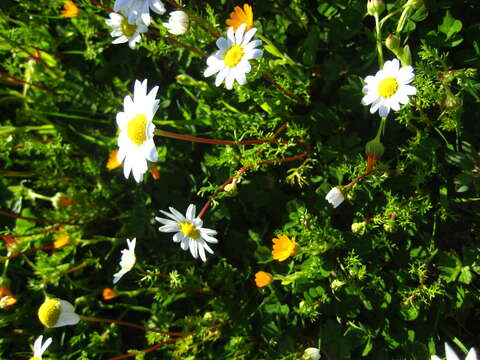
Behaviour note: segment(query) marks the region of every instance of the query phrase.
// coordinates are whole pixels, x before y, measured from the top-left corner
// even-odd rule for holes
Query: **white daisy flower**
[[[176,35],[181,35],[185,33],[188,29],[189,24],[189,20],[188,16],[185,12],[181,11],[174,11],[170,13],[169,22],[167,23],[163,23],[163,25],[167,28],[169,33]]]
[[[225,80],[226,89],[232,89],[235,79],[240,85],[246,84],[246,79],[245,74],[251,72],[251,66],[248,60],[260,58],[263,54],[263,50],[255,48],[263,43],[261,40],[256,40],[250,41],[258,29],[252,28],[245,33],[246,24],[242,24],[235,32],[233,26],[227,30],[227,38],[220,37],[215,43],[219,49],[214,55],[208,57],[207,62],[208,66],[204,73],[205,78],[217,73],[215,84],[217,87]]]
[[[365,94],[361,101],[363,105],[371,105],[370,110],[372,114],[378,110],[381,117],[386,117],[389,113],[391,109],[395,111],[400,110],[400,104],[406,104],[410,102],[408,96],[415,95],[417,91],[415,87],[407,84],[412,82],[415,76],[412,66],[407,66],[400,68],[400,63],[398,59],[385,62],[383,69],[379,70],[375,76],[368,76],[364,79],[366,84],[361,91]]]
[[[120,263],[121,270],[113,275],[113,284],[115,284],[128,272],[132,269],[135,264],[136,260],[135,254],[136,238],[132,240],[127,239],[128,249],[123,249],[121,258]]]
[[[339,187],[333,187],[328,193],[325,198],[334,208],[338,207],[345,199],[344,195],[342,192]]]
[[[112,30],[110,35],[115,38],[112,42],[114,44],[119,44],[123,43],[128,42],[130,48],[134,50],[136,43],[141,42],[141,36],[140,34],[145,32],[149,29],[141,21],[140,19],[135,22],[130,23],[128,19],[121,14],[113,12],[109,14],[110,18],[105,20],[105,22]]]
[[[207,243],[218,243],[218,240],[214,236],[218,233],[214,230],[205,228],[202,228],[203,223],[201,219],[195,216],[196,212],[196,206],[190,203],[185,216],[172,207],[169,207],[170,213],[165,211],[160,211],[170,219],[155,217],[155,220],[165,225],[159,227],[159,231],[164,232],[174,232],[173,239],[174,242],[180,242],[181,248],[184,250],[190,249],[191,254],[195,259],[199,256],[205,263],[206,259],[205,250],[213,255],[213,251]]]
[[[303,358],[305,359],[312,360],[319,360],[321,356],[320,355],[320,350],[317,348],[310,347],[306,349],[305,349]]]
[[[449,343],[445,343],[445,349],[446,359],[449,360],[460,360],[459,358],[453,350],[448,344]],[[474,348],[471,348],[466,357],[465,360],[477,360],[477,356],[476,352]],[[433,355],[430,360],[440,360],[440,359],[437,355]]]
[[[43,336],[44,335],[41,335],[35,340],[34,345],[34,352],[33,357],[28,360],[42,360],[42,358],[43,354],[50,345],[52,342],[52,338],[48,338],[42,346]]]
[[[140,19],[147,27],[150,23],[151,19],[149,9],[151,9],[155,12],[161,15],[165,13],[166,11],[165,7],[162,1],[158,0],[115,0],[114,7],[115,12],[121,11],[127,15],[129,23],[136,23]]]
[[[75,313],[73,305],[67,301],[61,299],[55,298],[47,298],[44,302],[40,307],[38,311],[38,316],[41,323],[47,328],[67,326],[68,325],[76,325],[80,320],[79,315]]]
[[[155,127],[152,120],[158,108],[159,100],[155,99],[159,86],[155,86],[147,95],[147,80],[145,79],[142,83],[136,79],[135,83],[133,100],[128,94],[124,99],[124,112],[119,112],[116,117],[117,124],[120,130],[118,141],[118,149],[117,159],[120,164],[124,161],[123,167],[125,179],[129,177],[130,171],[138,184],[142,179],[144,174],[148,169],[147,160],[153,162],[157,162],[158,154],[153,139]]]

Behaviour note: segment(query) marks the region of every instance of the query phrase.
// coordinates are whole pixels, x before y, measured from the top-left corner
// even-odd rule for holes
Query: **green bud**
[[[385,4],[383,0],[368,0],[367,5],[367,13],[372,16],[379,15],[385,10]]]
[[[366,227],[366,222],[364,221],[362,222],[356,223],[352,223],[351,227],[351,231],[354,233],[364,234]]]
[[[396,231],[397,226],[394,220],[389,220],[385,222],[383,226],[385,231],[389,233],[392,233]]]
[[[331,282],[330,286],[333,291],[335,291],[341,288],[345,283],[344,281],[341,281],[337,279]]]
[[[366,144],[365,149],[367,156],[377,159],[381,158],[384,152],[384,147],[380,140],[376,138],[374,138]]]
[[[408,66],[412,64],[412,59],[411,52],[409,46],[410,45],[406,45],[402,48],[404,49],[400,49],[399,54],[396,56],[400,59],[402,66]]]
[[[461,106],[462,104],[462,99],[459,97],[453,94],[450,89],[446,87],[445,89],[446,91],[446,95],[443,100],[443,105],[446,109],[451,110],[455,110]]]
[[[410,6],[414,8],[418,8],[424,5],[425,1],[423,0],[408,0],[407,5],[408,6]]]
[[[385,42],[385,46],[394,53],[396,54],[397,51],[400,50],[401,46],[401,42],[399,37],[397,35],[391,34],[386,38]]]
[[[228,183],[224,188],[225,193],[232,197],[236,196],[238,194],[238,190],[237,185],[236,183]]]
[[[198,81],[196,80],[192,77],[186,74],[180,74],[176,76],[176,80],[178,84],[189,86],[194,86],[198,85]]]

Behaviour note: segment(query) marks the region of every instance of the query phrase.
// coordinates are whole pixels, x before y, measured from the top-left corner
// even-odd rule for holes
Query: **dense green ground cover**
[[[0,359],[24,359],[32,356],[31,345],[40,334],[53,339],[44,359],[108,359],[145,350],[137,359],[300,359],[306,347],[319,347],[324,359],[429,359],[432,354],[444,355],[443,342],[448,341],[459,354],[480,343],[480,249],[480,180],[480,88],[477,71],[480,64],[480,5],[477,0],[388,1],[380,16],[382,41],[396,33],[403,65],[413,65],[417,94],[399,111],[389,111],[381,141],[386,149],[371,171],[366,171],[365,144],[376,136],[381,117],[361,104],[364,78],[379,71],[379,45],[386,61],[396,56],[377,41],[375,16],[368,16],[366,0],[283,0],[251,2],[258,39],[262,40],[263,57],[254,60],[245,85],[215,87],[215,76],[205,78],[206,56],[216,51],[215,38],[226,34],[225,21],[239,1],[183,1],[190,15],[190,29],[183,35],[171,35],[162,24],[169,16],[152,13],[152,22],[133,51],[127,44],[113,44],[105,20],[114,1],[77,0],[78,16],[66,19],[61,15],[63,0],[1,1],[0,6],[0,216],[1,326]],[[234,141],[268,139],[266,143],[232,146],[199,143],[156,135],[158,160],[140,183],[124,178],[122,169],[106,169],[109,153],[117,147],[118,128],[115,120],[126,95],[132,94],[135,80],[148,79],[148,90],[158,85],[159,108],[153,121],[157,129],[190,136]],[[155,216],[172,206],[184,215],[189,204],[197,205],[197,213],[214,193],[213,201],[202,217],[205,227],[219,232],[205,263],[172,241],[172,234],[159,232]],[[77,325],[48,329],[37,318],[37,311],[47,296],[71,301],[79,315],[128,322],[180,335],[167,335],[119,325],[81,320]],[[112,281],[128,239],[136,238],[136,266],[113,287]],[[299,251],[280,263],[272,257],[272,239],[280,235],[295,239]],[[344,185],[345,202],[334,209],[324,198],[332,187]],[[258,270],[272,274],[273,282],[259,289],[253,280]],[[216,191],[233,176],[238,191]],[[108,301],[102,298],[104,288],[114,288],[118,296]],[[68,239],[68,246],[53,248],[54,240]],[[164,3],[169,12],[175,10],[172,0]]]

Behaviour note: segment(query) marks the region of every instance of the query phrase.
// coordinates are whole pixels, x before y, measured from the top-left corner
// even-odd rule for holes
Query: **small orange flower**
[[[55,249],[56,249],[69,245],[69,237],[67,232],[63,230],[61,230],[59,234],[56,238],[53,244]]]
[[[78,16],[78,12],[79,12],[78,8],[74,3],[74,2],[70,0],[66,0],[63,7],[64,7],[64,10],[62,12],[62,16],[66,18],[72,18]]]
[[[18,239],[10,235],[6,235],[2,236],[2,238],[5,242],[7,249],[9,250],[13,249],[18,241]]]
[[[296,243],[294,238],[291,239],[284,235],[278,235],[278,237],[272,239],[273,243],[274,243],[272,253],[273,258],[281,262],[292,256],[296,254],[299,248]]]
[[[160,173],[157,166],[153,165],[153,166],[149,168],[151,174],[153,179],[156,180],[158,180],[160,177]]]
[[[0,308],[5,308],[13,305],[17,303],[17,300],[13,295],[9,288],[4,286],[0,286]]]
[[[117,292],[111,288],[104,288],[102,294],[102,298],[107,301],[112,299],[116,297],[117,296]]]
[[[245,32],[253,27],[253,14],[252,7],[248,4],[244,4],[243,9],[238,6],[235,6],[234,11],[230,13],[230,18],[226,20],[226,25],[233,26],[235,31],[243,24],[246,24]]]
[[[107,164],[106,163],[106,167],[108,170],[112,170],[122,166],[122,163],[119,163],[117,159],[118,150],[114,150],[110,152]]]
[[[270,273],[262,271],[258,271],[255,275],[255,282],[257,287],[264,287],[268,285],[272,280],[272,276]]]

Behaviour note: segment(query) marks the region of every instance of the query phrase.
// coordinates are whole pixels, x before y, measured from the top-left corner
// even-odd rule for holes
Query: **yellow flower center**
[[[40,307],[38,311],[38,316],[40,321],[44,326],[48,328],[53,327],[57,323],[61,313],[61,302],[57,299],[47,299]]]
[[[227,51],[224,56],[224,62],[227,67],[235,67],[241,60],[244,54],[243,46],[239,45],[232,45]]]
[[[200,233],[198,229],[191,223],[187,222],[182,222],[178,225],[180,226],[180,230],[184,236],[189,237],[195,239],[200,238]]]
[[[29,358],[29,360],[41,360],[41,358],[36,356],[34,357]]]
[[[137,28],[137,25],[128,23],[128,19],[125,18],[122,23],[121,28],[122,32],[125,36],[130,37],[134,34]]]
[[[142,145],[147,139],[146,134],[147,119],[145,115],[139,114],[134,117],[128,122],[127,127],[127,135],[130,140],[138,146]]]
[[[378,88],[378,92],[381,97],[385,98],[389,98],[396,93],[396,92],[398,88],[398,83],[396,79],[391,77],[386,77],[388,78],[385,78],[379,83]]]

